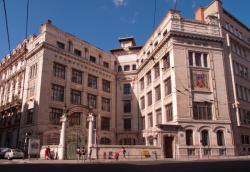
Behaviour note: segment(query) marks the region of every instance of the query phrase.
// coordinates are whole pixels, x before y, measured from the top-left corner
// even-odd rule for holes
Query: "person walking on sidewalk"
[[[124,160],[126,157],[126,149],[123,147],[122,146],[123,151],[122,149],[123,155]]]

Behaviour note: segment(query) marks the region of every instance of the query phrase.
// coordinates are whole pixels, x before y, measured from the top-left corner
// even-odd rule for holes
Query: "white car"
[[[9,160],[17,158],[24,158],[24,153],[19,149],[10,149],[10,150],[6,152],[4,157]]]

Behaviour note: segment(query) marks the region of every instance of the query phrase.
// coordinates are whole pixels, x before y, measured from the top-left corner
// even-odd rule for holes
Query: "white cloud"
[[[113,0],[114,5],[117,7],[126,6],[127,4],[126,0]]]

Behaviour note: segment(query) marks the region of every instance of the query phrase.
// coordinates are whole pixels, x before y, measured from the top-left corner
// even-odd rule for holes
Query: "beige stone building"
[[[210,156],[225,156],[249,154],[249,122],[249,106],[250,94],[248,68],[249,64],[249,28],[244,25],[223,8],[220,1],[215,0],[205,8],[198,8],[195,21],[183,18],[178,10],[170,10],[143,46],[137,46],[133,37],[119,38],[120,48],[113,49],[108,53],[57,28],[49,21],[41,25],[40,32],[37,36],[31,36],[25,40],[13,51],[11,56],[5,57],[1,63],[0,70],[0,146],[17,147],[23,147],[25,134],[29,133],[29,137],[40,138],[42,145],[58,145],[61,127],[60,118],[63,112],[68,111],[68,124],[66,132],[66,154],[69,159],[74,158],[76,146],[87,145],[87,124],[86,117],[90,106],[96,115],[96,143],[100,145],[144,145],[151,147],[159,148],[165,158],[206,158]]]

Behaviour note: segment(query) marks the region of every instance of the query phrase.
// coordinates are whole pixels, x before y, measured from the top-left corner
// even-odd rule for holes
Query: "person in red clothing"
[[[49,152],[47,147],[45,150],[45,160],[48,160],[49,158]]]

